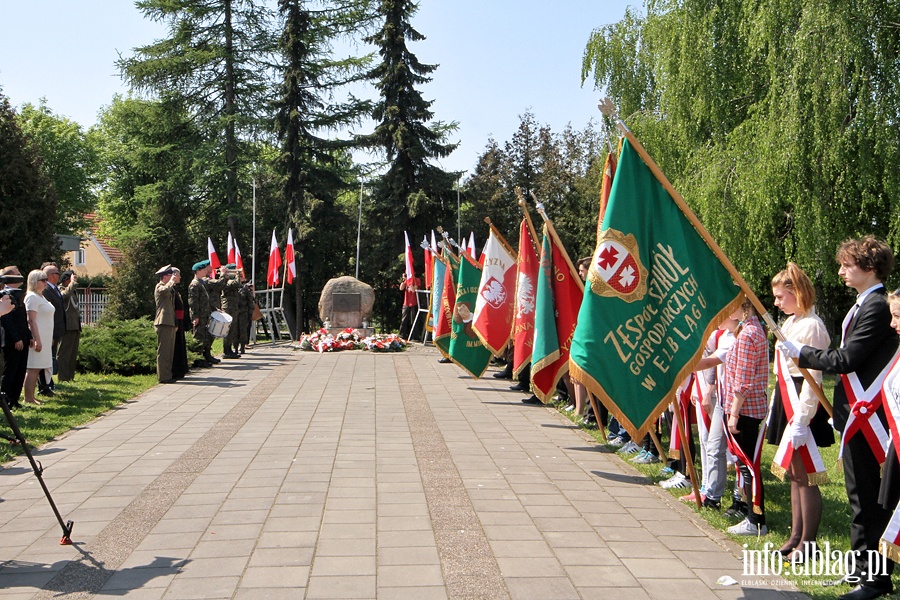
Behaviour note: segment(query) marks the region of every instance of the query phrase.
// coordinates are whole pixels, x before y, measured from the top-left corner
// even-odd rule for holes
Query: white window
[[[85,251],[82,247],[74,252],[74,266],[85,266]]]

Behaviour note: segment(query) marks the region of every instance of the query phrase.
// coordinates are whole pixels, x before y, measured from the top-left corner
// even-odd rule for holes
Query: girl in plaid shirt
[[[740,535],[763,535],[768,532],[765,522],[762,480],[760,474],[760,453],[761,443],[760,428],[767,414],[768,352],[768,342],[755,310],[749,299],[745,299],[741,308],[732,315],[732,319],[738,319],[734,332],[736,340],[725,360],[725,379],[723,387],[723,404],[727,428],[730,435],[729,444],[739,458],[738,467],[742,476],[744,497],[753,500],[752,506],[747,507],[746,517],[743,521],[728,529],[729,533]]]

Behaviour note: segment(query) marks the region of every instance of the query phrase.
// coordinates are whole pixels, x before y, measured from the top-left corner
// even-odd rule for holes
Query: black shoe
[[[240,358],[240,356],[236,354],[232,353],[228,352],[230,353],[225,353],[223,354],[223,358],[228,359],[235,359]]]
[[[723,516],[730,519],[743,519],[747,517],[748,512],[746,507],[738,505],[733,505],[723,513]]]
[[[176,382],[176,379],[172,378],[168,379],[159,381],[159,383],[164,384],[172,384]]]
[[[522,403],[530,405],[543,405],[543,402],[535,395],[530,396],[532,397],[526,398],[521,400]]]
[[[39,389],[38,391],[38,395],[50,397],[52,397],[55,395],[52,389],[48,388],[44,388],[46,389]]]
[[[865,585],[859,585],[855,587],[849,592],[838,597],[838,600],[869,600],[890,594],[893,589],[889,583],[886,587],[880,587]]]
[[[445,357],[438,360],[439,363],[444,364],[450,363],[452,362],[451,359]]]
[[[702,507],[712,509],[717,511],[721,509],[721,504],[719,500],[715,500],[707,497],[702,501]]]
[[[509,387],[511,391],[526,392],[530,391],[528,387],[520,382],[514,385]]]
[[[492,374],[493,377],[499,379],[512,379],[512,375],[511,370],[504,370],[498,371]]]

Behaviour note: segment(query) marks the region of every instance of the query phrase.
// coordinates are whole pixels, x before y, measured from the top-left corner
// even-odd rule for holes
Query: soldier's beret
[[[192,268],[193,271],[198,271],[203,269],[210,265],[210,261],[208,259],[206,260],[200,261],[194,264]]]

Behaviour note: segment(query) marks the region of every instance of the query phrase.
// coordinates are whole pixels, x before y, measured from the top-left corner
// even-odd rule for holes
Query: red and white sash
[[[889,427],[891,432],[891,439],[898,457],[900,459],[900,397],[894,395],[891,389],[893,382],[900,377],[900,370],[897,366],[900,362],[900,351],[890,363],[891,367],[883,385],[884,406],[887,413]],[[881,538],[879,545],[879,552],[896,562],[900,562],[900,505],[895,509],[887,527]]]
[[[681,416],[682,424],[685,429],[686,436],[691,435],[692,413],[690,409],[691,405],[691,393],[693,385],[697,378],[695,373],[691,372],[687,379],[676,391],[676,402],[678,402]],[[673,460],[680,460],[681,452],[681,439],[677,429],[677,423],[675,419],[673,407],[673,416],[668,454],[669,458]]]
[[[762,514],[761,502],[762,498],[761,491],[762,487],[761,460],[763,441],[765,435],[766,423],[765,419],[761,421],[752,459],[744,452],[731,433],[727,425],[727,416],[724,430],[728,448],[735,456],[738,462],[747,466],[750,470],[752,474],[751,490],[752,498],[747,500],[752,503],[754,513],[758,514]],[[739,483],[743,488],[743,482]]]
[[[873,454],[880,464],[884,463],[889,440],[889,436],[880,420],[876,415],[877,410],[884,404],[884,392],[882,388],[885,379],[893,364],[890,360],[868,388],[864,388],[855,373],[842,374],[841,378],[850,408],[850,413],[841,438],[841,445],[838,459],[842,457],[843,450],[850,438],[858,432],[862,433],[866,439]]]
[[[795,453],[799,454],[808,477],[809,485],[820,485],[828,482],[827,469],[812,435],[808,436],[806,444],[797,449],[793,447],[789,432],[800,405],[800,400],[793,381],[790,376],[789,368],[784,357],[780,351],[776,351],[776,374],[777,388],[780,392],[781,399],[788,422],[772,464],[771,470],[774,475],[783,481]],[[773,403],[776,397],[773,391]]]

